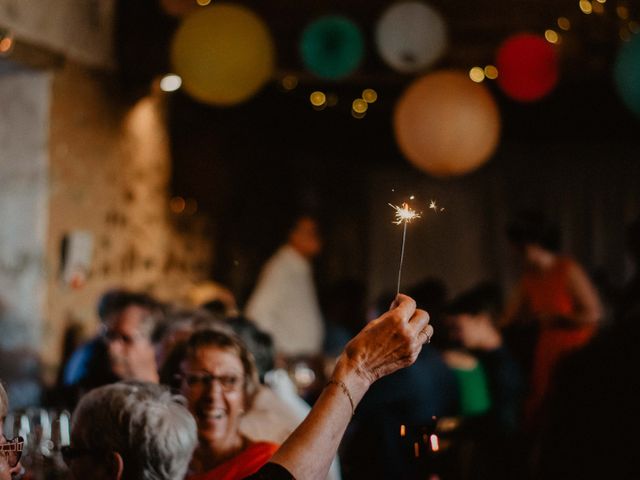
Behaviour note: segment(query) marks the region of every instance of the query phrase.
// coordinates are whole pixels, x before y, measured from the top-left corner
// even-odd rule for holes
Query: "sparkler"
[[[405,246],[406,238],[407,224],[416,219],[421,217],[421,214],[411,209],[407,203],[403,203],[401,207],[388,203],[395,211],[395,220],[393,223],[397,225],[403,224],[403,235],[401,253],[397,285],[397,295],[400,290],[401,278]]]

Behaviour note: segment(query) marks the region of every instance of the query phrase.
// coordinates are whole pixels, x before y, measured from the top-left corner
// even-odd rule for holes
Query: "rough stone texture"
[[[209,269],[210,246],[196,217],[181,217],[179,223],[169,210],[168,185],[170,174],[170,161],[161,94],[145,97],[133,106],[122,105],[111,93],[106,79],[81,67],[70,64],[56,73],[53,80],[49,153],[51,178],[46,256],[47,272],[47,320],[44,324],[44,339],[41,350],[47,379],[51,381],[60,360],[64,331],[71,326],[81,326],[85,337],[94,334],[97,323],[95,305],[100,295],[108,288],[119,287],[145,290],[165,300],[180,300],[189,285],[203,278]],[[93,238],[93,252],[86,278],[72,283],[66,282],[61,273],[61,244],[64,236],[75,231],[88,232]],[[177,231],[175,225],[185,225],[184,229]]]
[[[4,67],[0,79],[0,212],[0,379],[11,384],[10,394],[12,405],[20,406],[38,401],[40,390],[37,380],[38,372],[38,353],[42,338],[41,326],[44,318],[45,282],[44,262],[46,242],[48,168],[47,161],[47,140],[51,75],[18,67],[4,61]]]
[[[60,53],[72,60],[96,67],[109,69],[114,67],[113,40],[115,0],[49,0],[45,3],[40,0],[0,0],[0,25],[11,30],[19,40]]]

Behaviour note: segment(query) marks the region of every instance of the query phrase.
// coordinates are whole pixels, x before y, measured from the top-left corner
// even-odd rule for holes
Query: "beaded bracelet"
[[[341,381],[332,379],[327,382],[327,385],[332,384],[339,386],[346,396],[347,396],[352,408],[352,416],[356,415],[355,414],[355,405],[352,397],[346,385]]]

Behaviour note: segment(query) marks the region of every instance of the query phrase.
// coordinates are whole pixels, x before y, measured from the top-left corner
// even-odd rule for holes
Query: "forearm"
[[[271,461],[280,464],[290,471],[295,478],[312,480],[325,478],[346,429],[352,417],[352,406],[349,398],[338,384],[330,383],[324,390],[309,414],[301,424],[277,451]],[[332,380],[343,382],[350,394],[355,406],[359,403],[369,387],[369,382],[358,374],[356,367],[343,355],[339,360],[333,373]]]

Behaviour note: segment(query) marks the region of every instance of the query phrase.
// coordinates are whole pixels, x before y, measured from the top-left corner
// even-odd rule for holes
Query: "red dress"
[[[536,347],[532,375],[532,387],[527,407],[527,416],[531,419],[537,412],[547,392],[551,375],[556,364],[563,356],[587,343],[595,331],[595,327],[591,325],[558,326],[553,324],[554,319],[571,317],[577,308],[570,287],[569,273],[574,263],[569,257],[558,257],[554,265],[550,270],[542,272],[534,271],[526,272],[523,276],[521,282],[521,289],[528,311],[536,318],[540,318],[540,333]]]
[[[258,471],[263,465],[267,463],[279,447],[278,445],[268,442],[257,442],[251,444],[244,450],[240,453],[226,462],[207,472],[188,476],[186,480],[240,480]]]

